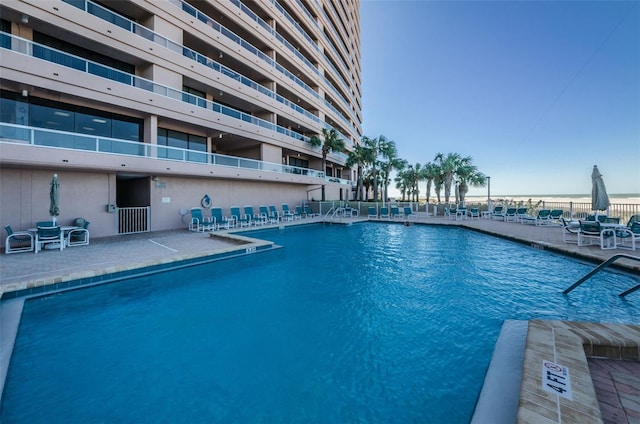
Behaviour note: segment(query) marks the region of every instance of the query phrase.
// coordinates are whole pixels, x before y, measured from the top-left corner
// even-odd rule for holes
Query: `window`
[[[158,146],[163,146],[172,147],[189,150],[189,153],[178,150],[158,148],[158,157],[181,160],[185,160],[197,162],[207,162],[207,146],[206,137],[190,134],[168,129],[158,128],[158,138],[157,142]],[[186,153],[186,157],[183,155]]]

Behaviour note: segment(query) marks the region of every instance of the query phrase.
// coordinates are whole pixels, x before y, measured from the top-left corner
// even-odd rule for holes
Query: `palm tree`
[[[326,158],[329,153],[335,151],[342,152],[345,148],[345,142],[338,136],[338,132],[333,128],[329,129],[323,128],[322,131],[324,142],[316,135],[311,136],[309,141],[313,147],[321,146],[322,150],[322,171],[326,174]],[[322,186],[322,201],[325,201],[325,183]]]
[[[439,173],[438,168],[435,164],[429,162],[424,165],[423,170],[423,179],[425,179],[427,184],[426,187],[426,198],[427,202],[429,201],[431,189],[432,184],[434,183]],[[438,194],[438,202],[439,200],[439,192]]]
[[[371,167],[371,174],[373,182],[373,193],[374,201],[378,201],[378,180],[377,159],[380,152],[380,146],[387,142],[386,136],[382,135],[376,138],[368,138],[364,139],[365,144],[366,148],[370,150],[370,155],[371,159],[372,159],[370,163]]]
[[[402,196],[402,200],[404,203],[407,192],[411,195],[411,191],[414,178],[413,176],[415,172],[412,165],[408,165],[406,169],[403,169],[398,172],[395,179],[396,183],[396,188],[401,191]]]
[[[458,191],[459,189],[460,202],[464,205],[465,196],[469,189],[469,185],[476,187],[484,187],[486,182],[486,176],[478,170],[476,166],[470,164],[471,160],[469,156],[469,163],[460,167],[456,172],[459,182]]]
[[[385,142],[380,144],[380,154],[385,160],[380,162],[383,186],[383,199],[388,200],[388,187],[390,180],[389,181],[390,174],[393,169],[398,169],[403,166],[407,166],[405,162],[397,156],[397,149],[394,141],[385,140]]]
[[[462,158],[460,154],[456,153],[448,153],[446,156],[439,152],[434,159],[435,162],[438,166],[444,185],[445,203],[449,203],[451,192],[451,186],[458,168],[464,165],[471,159],[470,157]]]
[[[355,164],[357,167],[357,184],[356,199],[362,201],[364,198],[363,171],[363,167],[367,164],[371,163],[372,159],[371,155],[372,151],[366,147],[368,138],[363,135],[361,144],[355,146],[354,150],[349,153],[346,164],[347,167],[352,168]]]

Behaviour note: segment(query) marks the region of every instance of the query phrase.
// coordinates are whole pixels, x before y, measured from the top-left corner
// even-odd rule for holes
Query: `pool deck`
[[[623,379],[630,363],[640,363],[640,325],[630,325],[531,320],[528,325],[517,423],[588,423],[618,422],[606,417],[624,417],[630,422],[640,422],[640,378]],[[272,242],[242,237],[240,229],[207,233],[194,233],[184,229],[95,239],[87,246],[70,247],[63,250],[48,250],[35,253],[0,255],[0,294],[6,298],[14,295],[40,292],[46,288],[65,288],[66,283],[118,273],[125,276],[143,268],[165,266],[214,257],[229,257],[238,254],[255,254],[257,250],[270,247]],[[397,219],[398,224],[411,225],[417,224],[456,225],[526,244],[533,248],[553,251],[598,264],[617,254],[625,254],[640,258],[640,248],[634,251],[624,249],[602,250],[597,246],[580,247],[563,241],[562,228],[558,226],[538,226],[490,219],[468,220],[455,220],[417,214],[415,218],[408,221]],[[541,370],[543,360],[552,361],[569,368],[572,385],[572,400],[544,391]],[[317,217],[277,224],[273,227],[325,222],[335,224],[349,224],[369,220],[365,217],[335,218],[329,222]],[[598,378],[591,378],[588,361],[592,358],[608,358],[606,372],[598,367]],[[640,276],[640,262],[620,258],[614,266]],[[640,295],[639,291],[628,296],[634,300]],[[607,378],[601,376],[602,372],[610,374]]]

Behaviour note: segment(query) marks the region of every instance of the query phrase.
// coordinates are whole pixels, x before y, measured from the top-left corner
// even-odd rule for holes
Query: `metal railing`
[[[563,294],[567,294],[569,293],[587,280],[593,276],[619,259],[627,259],[636,261],[640,261],[640,257],[633,256],[625,254],[616,254],[595,268],[577,281],[569,287],[563,291]],[[621,297],[623,297],[639,289],[640,289],[640,285],[636,285],[630,289],[623,292],[618,295]]]
[[[137,156],[172,161],[188,162],[280,173],[310,176],[324,179],[325,175],[322,171],[238,157],[185,149],[104,137],[99,137],[76,133],[5,123],[0,123],[0,143],[13,143],[67,149],[89,151],[98,153]]]
[[[145,207],[135,207],[117,208],[116,212],[116,234],[118,235],[140,233],[150,231],[150,206]]]

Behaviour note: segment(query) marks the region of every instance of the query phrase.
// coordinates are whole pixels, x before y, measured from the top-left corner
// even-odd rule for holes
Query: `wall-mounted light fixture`
[[[21,22],[24,24],[28,24],[29,20],[29,16],[25,14],[23,14],[21,18]]]
[[[223,52],[220,51],[219,54],[219,58],[223,58]]]
[[[158,181],[159,177],[158,179],[158,176],[152,176],[152,181]]]
[[[27,89],[23,89],[21,93],[23,97],[28,97],[28,91]]]

